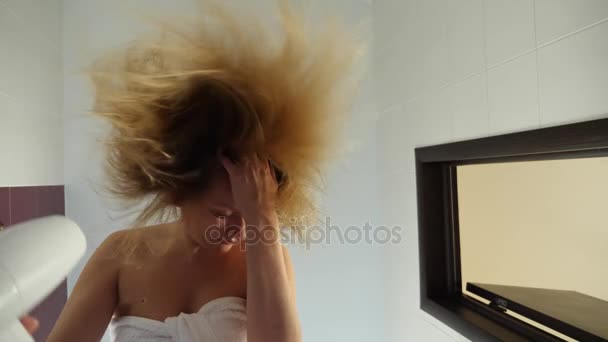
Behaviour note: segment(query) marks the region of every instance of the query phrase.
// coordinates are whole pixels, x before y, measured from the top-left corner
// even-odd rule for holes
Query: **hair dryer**
[[[33,341],[30,335],[26,332],[19,319],[39,303],[57,287],[84,254],[86,247],[85,237],[77,225],[72,221],[62,216],[49,216],[18,224],[0,232],[0,341],[13,341],[18,342]]]

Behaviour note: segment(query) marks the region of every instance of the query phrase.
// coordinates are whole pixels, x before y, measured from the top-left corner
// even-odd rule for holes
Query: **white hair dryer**
[[[18,224],[0,232],[0,341],[22,342],[33,341],[32,337],[26,332],[19,319],[38,304],[57,287],[84,254],[86,247],[85,237],[77,225],[72,221],[62,216],[49,216]]]

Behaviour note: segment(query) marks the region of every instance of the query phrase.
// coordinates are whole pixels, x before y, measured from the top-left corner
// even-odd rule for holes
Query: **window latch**
[[[495,298],[488,304],[490,308],[503,313],[507,311],[508,302],[506,300],[499,298]]]

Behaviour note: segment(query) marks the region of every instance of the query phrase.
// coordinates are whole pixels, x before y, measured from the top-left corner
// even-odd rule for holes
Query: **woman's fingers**
[[[277,180],[277,176],[275,168],[273,167],[271,161],[269,160],[271,159],[267,160],[267,166],[269,169],[273,179]]]
[[[224,155],[220,153],[218,157],[219,157],[221,163],[228,173],[228,174],[232,176],[237,170],[237,165],[229,158]]]
[[[230,180],[234,201],[245,222],[257,222],[263,213],[274,209],[274,203],[278,186],[273,169],[268,159],[264,156],[253,153],[239,158],[238,162],[234,162],[228,158],[220,154],[219,159],[228,173]],[[231,233],[227,238],[228,242],[235,243],[238,241],[238,235]]]
[[[234,162],[229,158],[224,155],[220,152],[218,156],[224,167],[225,167],[229,174],[236,174],[239,172],[243,172],[247,170],[254,169],[258,169],[261,164],[259,157],[255,154],[247,155],[241,158],[240,158],[238,162]]]
[[[39,321],[35,318],[30,316],[26,316],[19,319],[26,330],[30,335],[34,333],[38,330],[39,326]]]
[[[221,154],[219,156],[220,161],[221,159],[222,164],[228,173],[231,179],[241,176],[245,180],[249,180],[254,182],[259,181],[263,181],[269,178],[275,183],[277,182],[275,171],[271,164],[270,159],[260,157],[257,153],[253,153],[240,158],[238,164]]]

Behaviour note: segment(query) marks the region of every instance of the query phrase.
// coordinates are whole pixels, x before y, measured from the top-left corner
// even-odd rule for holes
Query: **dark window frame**
[[[463,294],[461,289],[456,167],[460,165],[490,163],[580,158],[608,156],[608,119],[595,120],[459,142],[415,148],[418,215],[419,250],[420,264],[420,304],[422,309],[469,339],[476,341],[528,341],[562,341],[556,337],[489,307]]]

